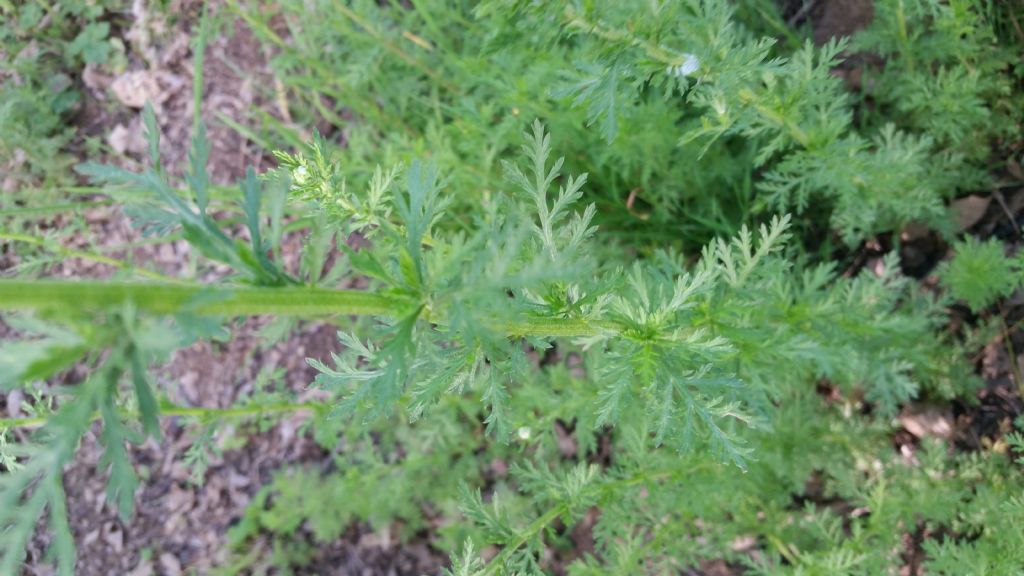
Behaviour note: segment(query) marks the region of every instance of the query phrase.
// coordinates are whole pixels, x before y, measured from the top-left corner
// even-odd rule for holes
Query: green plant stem
[[[193,47],[193,118],[192,133],[197,134],[202,122],[201,113],[202,109],[205,49],[206,49],[209,32],[209,18],[208,3],[204,1],[200,18],[200,30]]]
[[[1007,327],[1005,320],[1007,316],[1006,312],[1002,310],[1002,306],[1000,304],[1000,326],[1002,329],[1002,335],[1006,350],[1010,359],[1016,359],[1017,357],[1012,341],[1011,334],[1012,328]],[[1012,375],[1018,386],[1019,393],[1024,397],[1024,378],[1022,378],[1022,372],[1016,360],[1010,362]]]
[[[500,553],[489,562],[482,572],[483,575],[493,574],[499,568],[520,548],[542,531],[550,523],[560,516],[568,512],[567,504],[560,504],[536,519],[520,533],[514,541],[503,547]],[[628,478],[606,483],[600,486],[601,496],[613,495],[617,490],[645,482],[665,480],[683,472],[682,470],[673,469],[641,474]],[[688,469],[691,471],[708,466],[702,465]]]
[[[904,4],[902,0],[899,0],[897,12],[898,32],[901,44],[901,53],[908,73],[914,74],[914,62],[911,53],[911,47],[907,29]]]
[[[806,133],[797,125],[777,112],[757,103],[757,97],[751,90],[745,89],[740,91],[739,96],[742,102],[748,105],[752,105],[755,110],[770,121],[783,128],[789,133],[791,137],[799,143],[805,148],[810,147],[810,140]]]
[[[114,245],[97,247],[98,252],[111,252],[147,246],[153,246],[177,242],[184,239],[184,235],[180,231],[163,235],[145,237],[135,241]],[[292,220],[282,226],[282,233],[288,233],[308,230],[315,223],[315,218],[306,216]],[[245,221],[243,217],[225,217],[217,220],[226,228],[241,224]],[[177,279],[172,280],[176,282],[181,282]]]
[[[0,310],[100,310],[131,304],[141,311],[157,314],[172,314],[182,312],[207,315],[241,316],[258,315],[321,317],[335,315],[363,315],[402,318],[414,311],[420,305],[410,299],[365,291],[296,287],[266,288],[242,287],[223,287],[146,283],[132,283],[97,281],[0,280]],[[569,337],[596,336],[609,331],[619,331],[623,327],[614,322],[579,319],[541,318],[522,318],[514,320],[497,320],[489,324],[492,330],[514,337]]]
[[[595,336],[611,331],[620,331],[624,328],[617,323],[608,321],[577,319],[549,318],[527,318],[519,320],[492,323],[492,329],[512,337],[548,337],[557,338]]]
[[[380,107],[378,102],[364,93],[352,90],[345,86],[339,86],[332,70],[319,59],[304,58],[296,48],[282,38],[264,21],[260,19],[236,0],[227,0],[227,7],[245,21],[250,30],[279,49],[282,53],[294,57],[301,63],[304,73],[296,76],[281,76],[295,87],[320,91],[341,101],[361,115],[374,120],[379,125],[385,125],[392,130],[402,130],[413,136],[418,135],[408,124]],[[300,89],[298,96],[303,97]]]
[[[187,407],[166,403],[161,406],[160,412],[162,416],[173,417],[193,417],[203,419],[239,418],[277,413],[307,411],[310,412],[323,412],[328,406],[323,404],[307,403],[282,403],[272,404],[257,404],[221,409],[213,408]],[[25,418],[0,418],[0,429],[25,428],[39,427],[47,423],[48,417],[27,417]],[[100,418],[100,413],[96,412],[92,417],[93,421]],[[128,411],[126,415],[137,418],[138,414]]]
[[[526,529],[517,536],[516,540],[504,547],[499,554],[491,560],[482,572],[485,576],[494,573],[520,548],[539,533],[550,523],[567,511],[566,505],[562,504],[553,508],[530,524]]]
[[[372,315],[397,316],[411,307],[408,300],[363,291],[345,290],[330,290],[300,287],[267,288],[235,287],[226,288],[185,285],[107,282],[103,281],[42,281],[0,280],[0,310],[48,309],[53,310],[96,310],[131,304],[141,311],[158,314],[185,312],[208,315],[259,315],[264,314],[282,316]]]
[[[649,57],[656,61],[675,66],[681,65],[686,58],[680,54],[674,54],[649,42],[638,38],[628,32],[616,29],[609,28],[599,23],[591,22],[580,16],[574,8],[567,6],[564,13],[564,20],[567,26],[595,35],[605,40],[616,42],[624,42],[643,49]]]
[[[799,559],[793,553],[789,546],[782,541],[779,537],[773,534],[767,534],[767,538],[785,559],[792,565],[799,565]]]
[[[59,256],[66,258],[77,258],[111,266],[121,270],[127,270],[149,279],[163,282],[176,283],[181,282],[174,278],[146,269],[137,267],[125,261],[91,252],[68,249],[61,246],[54,246],[45,239],[27,235],[0,233],[0,241],[20,242],[39,246]]]
[[[72,196],[95,195],[111,195],[110,189],[105,186],[64,186],[62,187],[34,188],[19,189],[19,193],[27,197],[58,192]],[[233,201],[238,195],[238,186],[218,185],[210,185],[211,200]],[[191,192],[180,188],[171,188],[172,192],[183,198],[191,198]],[[138,189],[129,186],[120,190],[127,191]]]
[[[446,80],[437,72],[400,48],[389,40],[373,26],[344,4],[336,2],[333,7],[351,20],[361,28],[384,48],[408,64],[418,69],[438,85],[450,92],[461,96],[462,92],[459,87]]]
[[[237,133],[255,144],[265,150],[269,150],[276,149],[274,145],[265,139],[259,136],[255,131],[230,117],[230,116],[219,111],[215,111],[215,115],[217,119]]]
[[[0,210],[0,218],[9,217],[26,217],[47,215],[55,213],[76,212],[88,209],[108,206],[114,204],[113,200],[107,199],[100,200],[86,200],[70,203],[63,203],[39,206],[24,207],[4,209]]]
[[[582,17],[571,7],[567,7],[564,14],[565,23],[568,27],[577,29],[611,42],[623,42],[642,49],[653,60],[673,66],[679,66],[686,58],[681,54],[672,52],[649,42],[638,38],[626,31],[606,27],[599,23],[591,22]],[[783,117],[778,113],[763,106],[756,104],[756,96],[747,89],[747,94],[740,94],[746,104],[751,105],[763,116],[787,130],[791,136],[805,148],[809,147],[810,139],[802,129],[790,120]],[[908,62],[908,66],[912,67],[912,63]]]

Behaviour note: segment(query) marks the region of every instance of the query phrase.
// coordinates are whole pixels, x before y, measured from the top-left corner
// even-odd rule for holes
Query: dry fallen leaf
[[[943,409],[938,407],[921,405],[908,405],[900,415],[899,419],[904,428],[911,434],[917,438],[934,437],[948,439],[952,436],[953,429],[952,422],[952,415],[949,409]]]
[[[83,83],[90,89],[98,93],[104,92],[113,82],[113,78],[103,73],[100,66],[95,64],[87,64],[84,69],[82,75]]]
[[[122,155],[128,152],[138,154],[146,152],[146,142],[141,129],[141,124],[138,122],[133,122],[131,126],[126,126],[122,124],[118,124],[108,133],[107,141],[113,150]]]
[[[978,222],[985,214],[991,202],[991,196],[986,196],[973,195],[958,199],[952,202],[952,206],[956,222],[960,230],[965,230],[970,228]]]
[[[154,76],[147,71],[142,70],[125,73],[117,77],[110,86],[115,97],[125,106],[138,109],[142,109],[147,101],[154,102],[154,105],[160,101],[160,88]]]
[[[1019,180],[1024,180],[1024,173],[1019,162],[1012,158],[1007,158],[1007,168],[1010,173],[1014,177]]]

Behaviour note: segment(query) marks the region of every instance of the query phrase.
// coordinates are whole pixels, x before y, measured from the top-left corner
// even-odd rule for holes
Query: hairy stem
[[[240,287],[221,287],[151,283],[120,283],[100,281],[36,281],[0,280],[0,310],[39,310],[62,311],[99,310],[131,304],[143,312],[158,314],[189,313],[208,315],[240,316],[259,315],[319,317],[337,315],[361,315],[403,318],[419,304],[409,299],[365,291],[296,287],[266,288]],[[616,322],[566,318],[527,318],[491,322],[491,329],[513,337],[548,337],[557,338],[591,336],[622,329]]]
[[[300,287],[267,288],[233,287],[228,288],[148,283],[117,283],[101,281],[68,282],[45,280],[34,281],[0,280],[0,310],[95,310],[130,304],[141,311],[159,314],[186,312],[208,315],[258,315],[297,316],[370,315],[395,316],[410,308],[410,302],[404,299],[362,291],[346,290],[331,290]]]
[[[170,417],[179,416],[206,419],[240,418],[270,414],[293,412],[322,412],[330,407],[326,404],[304,403],[289,403],[283,402],[272,404],[255,404],[221,409],[215,408],[188,407],[165,403],[160,407],[160,415]],[[31,428],[45,425],[49,421],[48,417],[39,417],[13,418],[0,418],[0,429],[25,428]],[[100,413],[96,412],[93,416],[93,420],[100,419]],[[127,415],[137,418],[139,414],[128,412]]]

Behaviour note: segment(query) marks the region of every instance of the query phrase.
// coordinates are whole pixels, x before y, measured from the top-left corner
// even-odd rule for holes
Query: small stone
[[[169,553],[164,553],[160,555],[159,560],[160,565],[164,573],[168,576],[179,576],[182,572],[181,565],[177,558]]]
[[[110,132],[107,139],[108,143],[115,152],[122,155],[126,153],[128,149],[128,143],[130,136],[129,130],[122,124],[117,124]]]
[[[131,570],[126,576],[153,576],[154,570],[151,559],[142,559],[136,567]]]
[[[7,415],[12,418],[18,418],[21,414],[21,406],[24,400],[24,392],[20,389],[16,388],[7,394],[6,401],[6,405]]]

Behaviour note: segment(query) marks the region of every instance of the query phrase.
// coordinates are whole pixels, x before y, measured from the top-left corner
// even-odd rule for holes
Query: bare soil
[[[196,436],[173,418],[162,422],[163,443],[151,442],[129,449],[142,479],[134,515],[125,521],[105,499],[106,474],[100,468],[101,451],[94,433],[87,437],[65,477],[69,513],[78,549],[77,573],[84,576],[117,574],[146,575],[210,574],[231,561],[226,531],[238,521],[254,494],[282,468],[325,465],[331,455],[298,430],[305,417],[296,413],[265,431],[250,429],[219,442],[230,446],[212,460],[201,483],[193,483],[183,458]],[[146,152],[140,109],[147,100],[154,106],[162,134],[161,149],[164,165],[170,174],[182,174],[186,166],[193,119],[193,53],[189,43],[199,24],[202,1],[175,1],[162,13],[147,12],[146,2],[134,1],[119,32],[127,48],[129,66],[121,72],[88,67],[78,80],[85,99],[75,119],[79,133],[77,144],[83,157],[88,139],[104,143],[104,158],[89,158],[136,169],[145,162]],[[259,332],[268,320],[256,318],[235,325],[228,343],[201,343],[178,352],[160,372],[159,382],[173,401],[192,406],[227,407],[249,392],[262,369],[283,369],[283,385],[298,393],[301,399],[312,399],[317,393],[306,388],[315,375],[304,358],[327,357],[337,344],[334,327],[310,322],[274,346],[267,346]],[[210,181],[228,186],[244,176],[247,166],[265,167],[266,153],[223,121],[225,117],[246,127],[257,107],[279,116],[267,61],[269,56],[243,25],[211,1],[211,16],[226,18],[225,30],[212,36],[206,50],[201,115],[207,127],[211,146]],[[354,526],[338,541],[316,547],[307,574],[369,575],[435,574],[448,558],[432,548],[427,541],[402,543],[375,537],[367,526]],[[97,246],[120,246],[140,239],[118,209],[100,208],[85,211],[86,230],[68,239],[67,248],[88,249]],[[189,248],[184,241],[134,248],[131,255],[114,251],[113,257],[131,257],[163,273],[175,276],[188,266]],[[116,271],[109,266],[79,259],[66,259],[49,270],[56,277],[104,278]],[[55,568],[43,554],[48,538],[41,530],[30,548],[25,574],[51,575]],[[0,407],[10,416],[19,416],[20,391],[0,400]],[[0,268],[8,269],[20,263],[15,249],[0,253]],[[285,242],[285,259],[295,260],[300,246],[297,241]],[[43,224],[44,230],[68,225],[67,217],[57,216]],[[64,375],[70,385],[82,375],[79,369]],[[271,543],[256,541],[252,548],[266,552]],[[10,336],[10,330],[0,324],[0,336]]]

